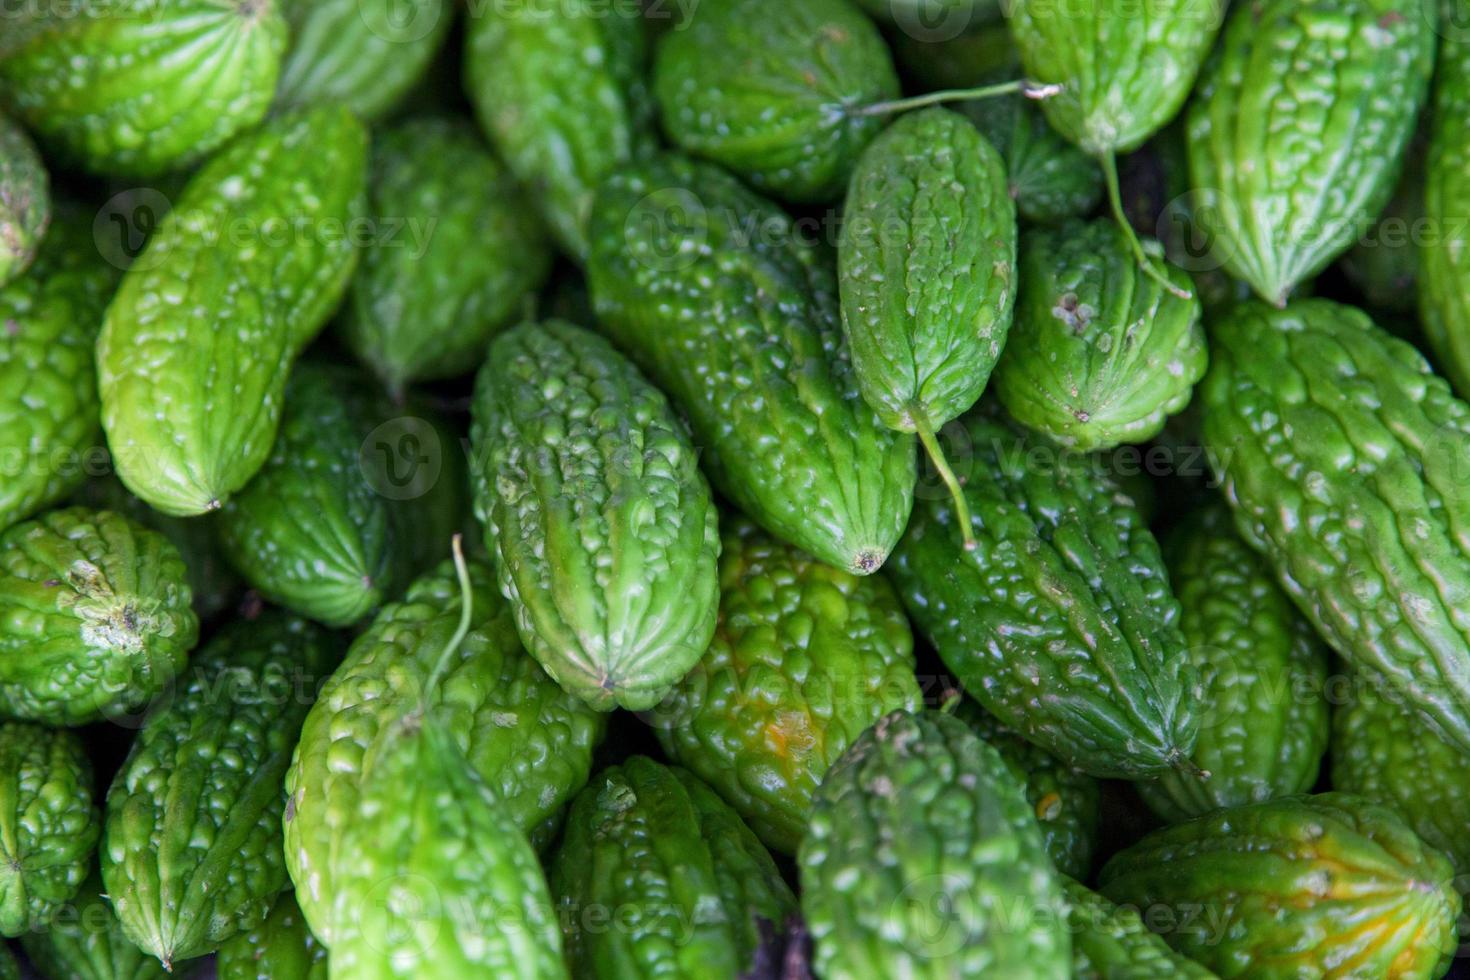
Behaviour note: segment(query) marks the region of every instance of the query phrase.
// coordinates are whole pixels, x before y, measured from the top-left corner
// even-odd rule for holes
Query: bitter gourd
[[[948,500],[921,500],[891,564],[891,573],[913,621],[972,696],[1005,725],[1068,764],[1095,775],[1137,778],[1176,768],[1191,769],[1187,759],[1198,729],[1196,680],[1179,627],[1179,604],[1171,593],[1156,542],[1131,502],[1089,458],[1062,452],[979,409],[966,417],[968,498],[976,549],[966,550],[955,511]]]
[[[1424,333],[1459,395],[1470,395],[1470,255],[1464,247],[1470,232],[1465,216],[1470,213],[1470,181],[1460,164],[1470,153],[1470,38],[1461,31],[1441,38],[1434,93],[1430,113],[1429,140],[1422,201],[1424,218],[1435,233],[1422,239],[1419,251],[1419,314]]]
[[[524,0],[513,4],[496,3],[471,7],[465,54],[466,85],[481,125],[522,184],[533,190],[535,202],[564,249],[577,261],[585,258],[588,247],[587,225],[597,184],[652,144],[653,108],[646,77],[647,46],[642,19],[623,4],[606,5],[593,0]]]
[[[282,116],[228,145],[193,177],[175,207],[167,214],[125,276],[107,312],[97,349],[103,420],[119,476],[134,493],[165,514],[188,516],[213,510],[248,481],[268,457],[279,420],[283,390],[290,365],[334,309],[355,267],[357,252],[346,230],[363,213],[366,131],[345,109],[333,108]]]
[[[720,163],[763,193],[798,203],[823,203],[840,196],[863,149],[883,128],[887,119],[866,109],[899,96],[899,84],[889,52],[874,24],[846,0],[808,0],[796,5],[777,0],[704,0],[678,29],[662,37],[654,61],[654,90],[668,138],[685,152]]]
[[[149,178],[191,165],[263,118],[270,104],[286,42],[287,28],[274,0],[220,3],[216,0],[79,0],[68,3],[25,2],[8,12],[5,38],[0,38],[0,83],[6,102],[59,160],[104,174]]]
[[[884,429],[860,396],[841,334],[833,272],[825,254],[803,242],[791,218],[713,166],[666,157],[622,170],[602,186],[593,218],[589,277],[602,328],[687,415],[712,484],[768,530],[838,568],[865,574],[880,568],[908,519],[915,479],[914,440]]]
[[[748,827],[706,786],[686,771],[664,766],[641,755],[599,773],[577,798],[568,817],[566,833],[552,867],[552,887],[565,937],[567,958],[575,978],[737,977],[751,966],[762,924],[779,929],[796,910],[796,901],[771,858]],[[607,929],[601,916],[611,909],[619,910],[619,927]]]
[[[77,894],[63,911],[52,917],[43,931],[28,932],[20,940],[23,949],[34,966],[49,980],[166,980],[170,975],[156,959],[142,951],[126,937],[103,890],[100,874],[94,868]]]
[[[290,889],[281,893],[263,923],[257,928],[242,932],[222,945],[217,956],[218,980],[328,980],[328,951],[310,932]]]
[[[1100,891],[1111,900],[1135,906],[1172,947],[1225,977],[1264,976],[1321,977],[1346,975],[1412,978],[1439,977],[1457,946],[1455,922],[1462,903],[1452,884],[1452,867],[1442,855],[1423,844],[1393,811],[1347,793],[1328,793],[1315,796],[1291,797],[1214,812],[1154,833],[1111,859],[1100,874]]]
[[[317,690],[337,661],[338,646],[321,628],[278,611],[266,611],[254,620],[237,620],[214,638],[192,662],[186,681],[166,708],[148,718],[109,790],[100,864],[103,880],[126,935],[170,969],[173,963],[215,951],[223,941],[260,925],[286,881],[280,817],[285,806],[284,777],[303,719]]]
[[[50,511],[35,520],[17,524],[0,536],[0,702],[6,715],[71,726],[116,717],[148,704],[181,671],[198,635],[198,619],[192,609],[187,573],[177,549],[161,535],[115,513],[78,507]]]
[[[1220,807],[1240,805],[1307,791],[1315,784],[1329,729],[1326,650],[1277,585],[1267,564],[1236,535],[1224,504],[1213,503],[1184,518],[1166,541],[1165,556],[1173,588],[1183,610],[1180,625],[1204,690],[1200,715],[1200,732],[1191,758],[1206,777],[1172,773],[1137,786],[1144,800],[1162,817],[1175,822]]]
[[[1357,672],[1345,697],[1336,700],[1333,715],[1331,749],[1331,780],[1333,789],[1358,794],[1396,810],[1426,843],[1448,855],[1458,875],[1470,874],[1470,841],[1463,829],[1470,824],[1470,755],[1448,744],[1422,723],[1417,712],[1391,687],[1371,675]]]
[[[527,295],[542,287],[552,256],[539,221],[522,206],[520,189],[468,125],[442,118],[411,120],[376,135],[369,191],[369,210],[381,224],[378,238],[366,249],[339,327],[346,344],[397,394],[412,381],[450,377],[470,372],[483,361],[490,338],[521,312]]]
[[[1015,297],[1016,223],[1014,206],[1006,192],[1004,163],[967,119],[940,107],[903,115],[862,153],[850,183],[838,245],[838,265],[843,329],[862,396],[887,428],[917,434],[963,512],[964,498],[935,436],[939,429],[972,407],[987,384],[1010,328]]]
[[[276,0],[288,25],[291,40],[280,70],[274,101],[278,107],[297,108],[328,104],[344,104],[363,120],[373,120],[391,111],[421,78],[440,49],[453,21],[454,5],[448,0],[327,0]]]
[[[1199,201],[1194,217],[1211,242],[1211,253],[1231,274],[1248,282],[1261,298],[1280,306],[1298,284],[1312,277],[1349,246],[1388,200],[1427,89],[1434,60],[1436,5],[1430,0],[1264,0],[1235,7],[1187,115],[1190,176]]]
[[[88,221],[72,208],[61,208],[28,273],[0,290],[0,473],[0,530],[63,499],[82,482],[101,433],[93,351],[98,327],[116,281],[115,271],[97,256]]]
[[[1062,884],[1068,907],[1067,922],[1072,938],[1073,961],[1072,980],[1214,980],[1215,975],[1196,962],[1175,952],[1161,939],[1148,929],[1136,908],[1118,906],[1075,880],[1063,877]]]
[[[875,976],[940,977],[1008,975],[1063,979],[1069,975],[1071,949],[1061,888],[1020,783],[999,755],[957,719],[937,713],[899,711],[884,717],[849,748],[823,779],[799,854],[802,909],[813,938],[815,971],[827,980],[853,980]]]
[[[524,646],[564,689],[601,710],[655,706],[704,653],[715,627],[719,591],[717,565],[720,538],[715,507],[686,430],[661,393],[602,337],[563,321],[522,324],[496,339],[476,384],[472,453],[476,463],[476,510],[485,528],[485,546],[495,555],[500,589],[510,602]]]
[[[0,935],[15,937],[45,927],[49,919],[74,898],[92,868],[101,822],[93,797],[93,770],[81,740],[73,733],[22,722],[0,723],[0,787],[4,787],[0,812]]]
[[[1426,143],[1416,135],[1405,152],[1404,165],[1391,197],[1371,227],[1366,228],[1338,265],[1369,309],[1377,313],[1410,315],[1415,311],[1418,293],[1420,242],[1432,236],[1424,234],[1430,225],[1425,215]]]
[[[329,626],[347,626],[360,620],[388,599],[395,598],[418,573],[441,560],[465,512],[466,495],[459,448],[428,420],[397,413],[359,372],[341,367],[303,363],[294,370],[286,388],[281,426],[269,458],[247,486],[227,502],[216,520],[222,552],[247,581],[268,600]],[[399,418],[418,420],[441,443],[434,457],[417,465],[439,465],[439,476],[423,494],[414,496],[415,487],[405,486],[405,500],[384,492],[394,459],[385,460],[370,436],[376,428]]]
[[[286,860],[298,901],[314,934],[331,948],[337,936],[331,910],[345,830],[357,816],[365,762],[395,724],[415,709],[439,653],[456,630],[463,606],[453,564],[445,562],[413,583],[403,601],[386,606],[349,649],[346,659],[325,686],[306,719],[286,783],[290,796],[285,817]],[[562,807],[588,779],[592,753],[604,731],[606,717],[561,690],[521,648],[508,606],[498,595],[490,569],[471,562],[473,626],[443,678],[441,717],[474,767],[506,806],[515,822],[540,848],[556,835]]]
[[[1470,457],[1470,412],[1413,347],[1377,328],[1363,312],[1326,300],[1310,298],[1277,310],[1257,301],[1232,307],[1214,326],[1213,365],[1201,388],[1203,433],[1243,538],[1265,556],[1284,589],[1319,632],[1346,660],[1385,677],[1452,743],[1470,752],[1470,626],[1459,612],[1470,603],[1470,548],[1464,543],[1470,515],[1463,462]]]
[[[811,800],[826,770],[864,730],[890,711],[921,705],[910,628],[891,585],[881,576],[859,577],[834,569],[768,536],[745,519],[725,519],[720,567],[719,623],[707,652],[657,709],[646,716],[670,757],[715,788],[771,849],[794,854],[805,827]]]
[[[1128,250],[1126,238],[1113,221],[1099,220],[1030,230],[1022,237],[1019,295],[1014,325],[994,377],[997,395],[1014,418],[1063,445],[1088,451],[1147,441],[1162,431],[1166,417],[1183,409],[1206,369],[1207,355],[1199,299],[1179,297],[1192,286],[1188,275],[1162,261],[1161,248],[1152,253],[1176,291],[1144,274]]]
[[[6,115],[0,112],[0,288],[27,270],[34,258],[51,219],[51,201],[49,176],[34,144],[24,130]]]

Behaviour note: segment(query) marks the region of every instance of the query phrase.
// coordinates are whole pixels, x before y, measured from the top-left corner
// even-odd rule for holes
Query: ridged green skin
[[[954,108],[971,119],[1004,160],[1008,192],[1021,219],[1034,223],[1051,223],[1071,217],[1084,217],[1096,207],[1103,190],[1103,176],[1097,162],[1051,127],[1036,102],[1020,94],[957,103]],[[1013,80],[1022,74],[1009,27],[1001,22],[948,37],[950,21],[942,17],[923,21],[928,27],[913,32],[901,31],[888,38],[906,75],[928,90],[963,89]],[[906,0],[895,0],[896,12]],[[870,0],[883,5],[888,0]]]
[[[1170,281],[1190,298],[1180,298],[1140,268],[1123,233],[1111,218],[1031,230],[1022,238],[1019,299],[1010,338],[995,373],[995,390],[1012,417],[1064,446],[1090,452],[1148,440],[1162,431],[1167,416],[1184,409],[1208,361],[1199,300],[1192,296],[1189,275],[1160,261]]]
[[[873,141],[860,157],[848,190],[838,246],[838,270],[843,328],[861,393],[885,426],[902,432],[935,431],[970,408],[983,392],[1010,328],[1015,295],[1016,212],[1007,192],[1004,162],[967,119],[946,109],[935,108],[904,115]]]
[[[362,213],[367,134],[345,109],[331,108],[279,117],[230,144],[196,174],[125,276],[108,310],[97,349],[103,421],[120,478],[135,494],[163,513],[186,517],[215,509],[250,479],[268,457],[279,421],[283,390],[291,363],[332,313],[356,265],[357,253],[347,229]]]
[[[1041,831],[1045,847],[1057,870],[1072,877],[1085,878],[1089,873],[1098,838],[1099,806],[1099,784],[1094,778],[1062,763],[1049,753],[1006,728],[971,700],[965,699],[953,713],[1001,756],[1014,776],[1024,786],[1026,800]]]
[[[1413,347],[1379,329],[1360,310],[1313,298],[1276,310],[1256,301],[1234,307],[1215,324],[1212,368],[1202,387],[1203,433],[1243,538],[1266,557],[1282,586],[1323,637],[1348,661],[1386,677],[1452,743],[1470,752],[1470,626],[1459,611],[1470,605],[1470,495],[1465,488],[1465,461],[1470,455],[1470,407],[1456,399]]]
[[[114,270],[98,258],[88,219],[70,209],[59,212],[27,274],[0,290],[0,460],[7,460],[5,478],[0,480],[0,530],[61,500],[83,481],[88,450],[100,444],[99,405],[93,352],[97,330],[117,277]]]
[[[266,919],[259,927],[239,934],[221,945],[217,959],[218,980],[328,980],[328,956],[326,948],[310,933],[292,892],[288,889],[279,896]]]
[[[30,932],[20,938],[20,942],[29,959],[47,980],[165,980],[170,976],[156,958],[148,955],[127,939],[109,901],[104,897],[101,877],[94,869],[67,907],[68,914],[55,916],[45,932]]]
[[[181,670],[198,637],[198,620],[191,607],[191,592],[180,553],[164,536],[116,513],[77,507],[50,511],[35,520],[15,525],[0,536],[0,701],[5,715],[61,725],[76,725],[122,716],[149,703]]]
[[[370,758],[355,816],[346,826],[342,848],[355,859],[342,863],[334,888],[333,918],[335,926],[328,975],[336,980],[396,980],[405,976],[433,980],[458,980],[469,977],[551,980],[567,977],[555,911],[536,852],[498,796],[473,769],[435,713],[397,722]]]
[[[840,569],[869,574],[881,566],[909,518],[915,477],[915,439],[885,430],[860,395],[841,332],[833,272],[825,254],[806,245],[786,214],[713,166],[668,157],[622,171],[603,185],[594,215],[588,275],[602,328],[686,414],[712,484],[766,529]]]
[[[1470,755],[1446,743],[1422,723],[1416,711],[1402,703],[1396,692],[1368,674],[1356,673],[1350,696],[1338,700],[1332,713],[1331,778],[1333,789],[1359,794],[1396,810],[1426,843],[1448,855],[1458,874],[1470,874],[1470,838],[1464,831],[1470,824]]]
[[[92,865],[102,822],[93,799],[93,770],[81,740],[75,734],[22,722],[0,723],[0,936],[15,937],[45,926],[54,915],[77,894]]]
[[[1393,811],[1347,793],[1285,798],[1211,813],[1154,833],[1112,859],[1101,871],[1100,892],[1115,902],[1174,912],[1174,920],[1162,934],[1171,946],[1224,977],[1301,978],[1346,976],[1412,978],[1440,977],[1457,945],[1455,922],[1461,907],[1448,860],[1422,843]]]
[[[1068,978],[1071,940],[1060,915],[1065,908],[1059,881],[1020,783],[1001,757],[957,719],[937,713],[899,711],[884,717],[853,744],[823,779],[799,855],[802,909],[814,941],[814,971],[826,980],[865,980],[874,976],[922,978],[1013,976]],[[1011,919],[1016,909],[1029,910],[1024,919]]]
[[[1202,200],[1195,217],[1210,240],[1212,255],[1263,299],[1281,306],[1297,285],[1313,276],[1350,245],[1391,196],[1403,150],[1412,134],[1433,66],[1435,37],[1433,0],[1263,0],[1234,8],[1218,51],[1203,76],[1187,117],[1191,183]]]
[[[1329,709],[1325,693],[1329,667],[1325,647],[1278,586],[1267,563],[1237,536],[1225,505],[1214,503],[1185,517],[1166,540],[1165,557],[1172,585],[1183,611],[1179,624],[1204,689],[1200,712],[1200,733],[1190,758],[1208,777],[1173,772],[1136,786],[1146,803],[1163,818],[1174,823],[1219,807],[1237,806],[1311,790],[1329,737]]]
[[[702,656],[714,632],[719,598],[718,562],[720,541],[716,509],[686,429],[663,395],[602,337],[562,320],[520,324],[496,340],[477,379],[471,454],[476,463],[475,508],[524,647],[565,690],[600,710],[641,710],[655,706]]]
[[[410,382],[458,376],[472,371],[483,361],[490,338],[522,312],[527,296],[543,286],[553,257],[538,220],[523,206],[522,191],[469,125],[444,118],[416,118],[375,135],[368,207],[384,224],[381,240],[365,250],[339,329],[348,346],[396,393]]]
[[[287,28],[274,0],[253,0],[247,3],[212,0],[79,0],[69,3],[24,0],[8,19],[6,38],[0,39],[0,86],[5,102],[60,161],[114,177],[152,177],[193,164],[262,119],[270,104],[287,38]]]
[[[418,417],[411,408],[397,409],[376,394],[370,381],[354,369],[302,362],[288,381],[280,430],[265,464],[246,487],[225,504],[216,521],[221,549],[231,564],[265,599],[331,627],[354,624],[399,593],[420,572],[442,560],[466,507],[464,482],[457,445],[440,446],[441,475],[423,496],[398,501],[381,490],[393,486],[380,478],[381,457],[368,442],[376,426],[401,416]]]
[[[271,609],[254,620],[237,620],[204,647],[171,703],[146,721],[109,790],[101,854],[102,879],[127,936],[166,965],[215,951],[223,941],[261,924],[286,881],[280,817],[285,805],[284,775],[313,694],[334,666],[340,649],[328,633],[303,620]]]
[[[1470,212],[1470,176],[1464,173],[1461,164],[1470,154],[1470,37],[1447,32],[1440,44],[1422,202],[1426,221],[1433,222],[1439,233],[1422,241],[1419,256],[1419,313],[1423,330],[1443,369],[1461,395],[1470,394],[1470,254],[1464,247],[1470,232],[1461,218]]]
[[[666,767],[642,755],[600,772],[577,798],[568,817],[566,833],[551,869],[552,889],[563,928],[573,978],[696,978],[735,977],[750,968],[759,940],[761,922],[778,931],[796,911],[796,899],[757,837],[713,791],[683,769]],[[618,909],[618,928],[598,927],[601,912]]]
[[[24,130],[6,115],[0,112],[0,286],[6,285],[27,270],[34,258],[51,220],[51,201],[49,176],[34,144]]]
[[[889,51],[874,24],[847,0],[805,0],[797,5],[780,0],[704,0],[680,28],[661,39],[654,65],[654,89],[668,139],[686,152],[719,163],[762,192],[795,203],[825,203],[841,196],[864,148],[885,128],[887,118],[851,111],[898,97],[899,84]]]
[[[1136,908],[1117,906],[1102,896],[1074,880],[1064,877],[1061,882],[1068,905],[1068,927],[1072,937],[1072,980],[1213,980],[1214,974],[1197,963],[1175,952],[1161,939],[1148,929]]]
[[[921,501],[891,563],[891,575],[914,621],[967,690],[1004,725],[1068,764],[1097,776],[1144,778],[1184,764],[1197,734],[1196,680],[1179,627],[1180,608],[1170,589],[1156,543],[1132,503],[1087,457],[1063,453],[979,411],[965,418],[969,447],[967,496],[977,548],[967,551],[949,498]]]
[[[400,0],[275,0],[290,29],[291,43],[282,63],[274,100],[277,107],[294,108],[334,104],[344,105],[368,122],[390,112],[423,76],[442,45],[453,21],[454,6],[450,0],[410,0],[407,11]]]
[[[914,674],[913,638],[899,600],[883,576],[860,577],[834,569],[772,538],[744,519],[725,519],[720,570],[719,625],[705,655],[648,717],[669,757],[712,785],[771,849],[793,854],[804,832],[812,799],[825,771],[865,729],[890,711],[921,706],[922,696]]]
[[[592,0],[523,0],[513,4],[495,3],[471,7],[465,58],[466,86],[481,125],[522,185],[530,189],[544,219],[566,252],[580,262],[588,251],[588,222],[597,185],[652,143],[653,108],[646,79],[648,54],[643,22],[623,4],[609,5]]]
[[[455,632],[461,615],[460,587],[451,562],[445,562],[412,585],[403,601],[385,607],[356,641],[307,716],[286,783],[290,799],[285,818],[286,859],[298,900],[313,932],[331,947],[336,938],[330,905],[337,889],[337,862],[346,828],[356,819],[365,761],[397,722],[417,707],[423,686],[440,652]],[[520,647],[508,605],[497,594],[491,569],[472,561],[472,629],[441,682],[442,718],[475,768],[498,795],[516,823],[541,848],[555,835],[563,806],[585,783],[591,768],[591,756],[605,729],[604,716],[562,691]]]
[[[1144,5],[1115,0],[1079,0],[1065,4],[1042,0],[1015,0],[1010,9],[1009,23],[1028,77],[1038,82],[1061,85],[1063,90],[1042,102],[1042,109],[1053,127],[1092,156],[1131,152],[1167,123],[1183,105],[1220,26],[1224,0],[1152,0]]]

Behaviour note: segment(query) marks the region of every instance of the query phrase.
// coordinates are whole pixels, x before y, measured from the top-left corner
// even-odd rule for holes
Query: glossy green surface
[[[786,214],[711,165],[668,157],[623,170],[604,185],[594,214],[588,275],[602,328],[686,414],[712,485],[768,530],[840,569],[868,573],[881,567],[909,517],[915,476],[914,439],[885,430],[860,396],[839,325],[835,278],[827,255],[807,242]]]
[[[292,892],[288,889],[278,897],[265,920],[256,928],[240,933],[222,945],[217,956],[217,980],[328,980],[328,956],[326,948],[310,933]]]
[[[1020,782],[1001,757],[958,720],[935,712],[899,712],[886,716],[856,741],[824,778],[799,855],[802,909],[814,942],[814,970],[826,980],[858,980],[875,976],[933,978],[1003,975],[1068,978],[1071,941],[1061,917],[1065,909],[1061,887]],[[1027,910],[1019,920],[1008,918],[1017,908]]]
[[[362,216],[367,134],[345,109],[331,108],[279,117],[228,145],[195,175],[126,274],[107,313],[97,350],[103,422],[120,479],[137,495],[164,513],[188,517],[215,509],[250,479],[268,457],[280,418],[283,388],[292,362],[337,306],[358,259],[347,225]]]
[[[1419,255],[1420,262],[1418,304],[1422,327],[1446,374],[1462,396],[1470,393],[1470,254],[1465,247],[1470,228],[1459,216],[1470,213],[1470,180],[1461,164],[1470,152],[1470,39],[1457,35],[1441,40],[1434,92],[1430,110],[1429,145],[1424,177],[1423,212],[1437,234],[1422,239]]]
[[[812,798],[826,770],[867,727],[892,710],[918,707],[922,697],[914,675],[913,638],[899,601],[884,576],[859,577],[824,565],[797,549],[774,540],[747,520],[729,516],[724,521],[720,569],[719,624],[708,650],[657,709],[645,715],[671,759],[694,772],[722,795],[771,849],[794,854],[805,828]]]
[[[685,427],[662,394],[602,337],[563,320],[518,325],[496,340],[477,380],[471,455],[477,462],[475,501],[488,549],[494,554],[502,593],[509,599],[524,646],[564,689],[601,710],[654,707],[703,654],[715,627],[718,599],[719,530],[716,509]]]

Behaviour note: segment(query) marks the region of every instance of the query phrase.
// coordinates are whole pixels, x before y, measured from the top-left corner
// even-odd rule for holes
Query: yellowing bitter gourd
[[[83,724],[118,716],[147,705],[181,671],[198,635],[198,619],[193,611],[186,570],[177,549],[160,534],[116,513],[77,507],[51,511],[34,520],[15,525],[0,536],[0,705],[6,715],[65,725]]]
[[[495,555],[501,591],[510,601],[524,646],[562,687],[600,710],[652,708],[703,654],[714,631],[718,600],[719,534],[715,507],[685,428],[662,395],[606,339],[562,320],[518,325],[495,341],[476,384],[473,456],[477,462],[475,506],[485,528],[485,545]]]
[[[952,492],[957,509],[964,511],[964,498],[935,436],[942,427],[972,407],[984,389],[1010,329],[1015,293],[1016,234],[1014,206],[1007,194],[1004,163],[967,118],[939,107],[902,116],[863,152],[849,186],[838,249],[842,322],[860,392],[887,428],[917,434]]]
[[[1112,859],[1100,873],[1100,891],[1112,901],[1138,907],[1172,947],[1224,977],[1392,977],[1416,980],[1441,976],[1457,944],[1455,921],[1461,906],[1448,860],[1425,844],[1389,809],[1344,792],[1281,799],[1213,812],[1154,833]],[[1157,908],[1173,914],[1171,918],[1149,913]]]
[[[913,639],[897,595],[883,576],[857,576],[832,568],[766,535],[746,519],[725,518],[720,569],[719,622],[708,650],[657,709],[645,715],[670,757],[715,788],[772,850],[794,854],[804,831],[813,796],[826,770],[867,727],[892,710],[918,707],[922,697],[914,675]]]
[[[1061,888],[1020,783],[999,755],[957,719],[937,713],[899,711],[884,717],[849,748],[823,779],[799,855],[802,909],[813,938],[815,971],[827,980],[862,980],[873,976],[926,978],[998,976],[1068,978],[1072,952]]]
[[[280,818],[285,805],[284,775],[313,694],[337,661],[337,646],[323,629],[273,609],[254,620],[237,620],[214,638],[191,664],[187,682],[164,710],[148,718],[108,792],[101,865],[103,881],[127,936],[169,968],[173,963],[212,952],[224,941],[261,923],[286,882]]]
[[[103,421],[120,479],[137,495],[164,513],[187,517],[216,509],[254,475],[269,454],[279,421],[284,385],[291,364],[336,307],[356,263],[357,252],[346,232],[349,222],[362,215],[366,148],[366,131],[345,109],[331,108],[279,117],[232,142],[194,176],[125,276],[107,312],[97,350]]]
[[[1265,557],[1286,592],[1322,636],[1346,659],[1385,678],[1451,743],[1470,752],[1470,626],[1460,611],[1470,606],[1470,494],[1466,490],[1466,460],[1470,458],[1470,407],[1457,399],[1414,347],[1386,333],[1359,310],[1313,298],[1278,310],[1256,301],[1232,307],[1215,325],[1211,370],[1201,388],[1203,433],[1242,537]]]
[[[256,125],[267,112],[278,76],[288,30],[274,0],[221,3],[216,0],[78,0],[66,3],[24,2],[7,10],[6,35],[0,39],[0,85],[8,104],[50,150],[67,163],[108,175],[148,177],[183,168],[207,156],[234,135]]]
[[[0,113],[0,287],[4,286],[25,271],[34,259],[50,221],[51,201],[49,176],[34,144],[22,128],[5,114]]]
[[[1199,300],[1176,295],[1188,291],[1189,276],[1154,255],[1175,291],[1144,273],[1129,253],[1126,238],[1113,221],[1099,220],[1031,230],[1022,238],[1020,284],[1015,321],[995,375],[995,390],[1012,417],[1065,446],[1088,451],[1147,441],[1161,431],[1168,416],[1183,409],[1206,369],[1207,357]]]
[[[914,439],[885,429],[859,393],[840,325],[832,269],[824,253],[804,241],[790,217],[715,167],[672,156],[623,169],[602,186],[594,214],[588,275],[602,328],[687,415],[711,483],[769,531],[836,567],[861,574],[881,567],[909,517],[915,480]]]
[[[1388,201],[1430,79],[1436,38],[1433,0],[1264,0],[1234,7],[1217,53],[1204,73],[1187,117],[1190,177],[1199,200],[1193,216],[1211,243],[1211,252],[1233,276],[1246,281],[1262,299],[1281,306],[1298,284],[1312,277],[1351,244]]]
[[[74,734],[23,722],[0,722],[0,836],[0,935],[14,937],[47,927],[48,919],[74,898],[91,869],[101,824],[93,796],[93,769],[80,739]]]

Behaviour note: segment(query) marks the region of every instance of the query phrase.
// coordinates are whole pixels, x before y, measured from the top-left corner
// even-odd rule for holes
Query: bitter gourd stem
[[[952,470],[938,442],[926,412],[917,406],[912,406],[910,412],[916,431],[932,462],[951,493],[963,536],[965,550],[972,551],[976,546],[972,530],[970,511],[960,482]]]
[[[942,90],[908,98],[875,103],[847,110],[851,116],[870,116],[892,114],[947,102],[970,101],[1020,92],[1033,99],[1047,98],[1061,92],[1061,85],[1042,85],[1024,79],[974,88]]]
[[[1177,286],[1162,272],[1158,269],[1145,253],[1142,244],[1123,210],[1115,155],[1109,151],[1100,158],[1106,181],[1110,204],[1114,219],[1125,236],[1141,269],[1171,293],[1181,299],[1188,300],[1192,298],[1192,293]]]
[[[455,534],[452,540],[452,549],[456,572],[461,593],[462,606],[460,620],[456,631],[440,654],[422,692],[422,705],[427,709],[431,693],[437,686],[448,666],[449,660],[463,642],[470,629],[472,613],[472,598],[471,585],[467,565],[463,555],[461,534]]]

